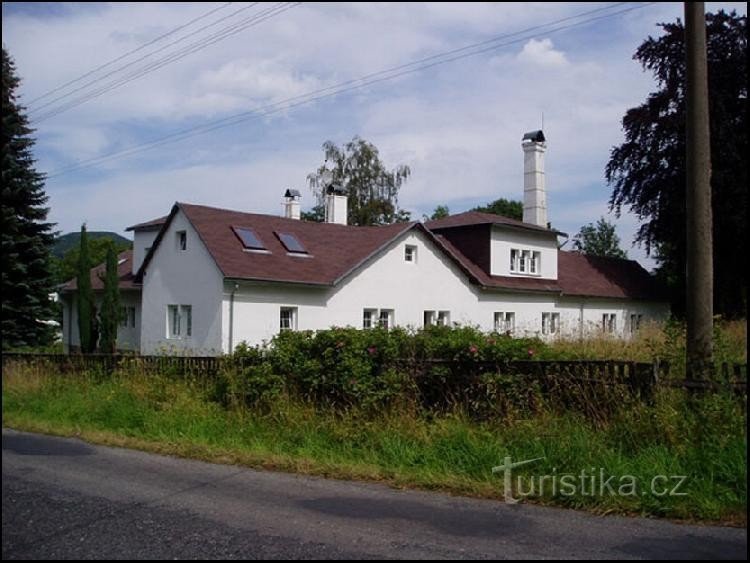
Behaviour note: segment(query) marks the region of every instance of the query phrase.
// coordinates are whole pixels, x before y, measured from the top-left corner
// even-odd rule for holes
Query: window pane
[[[241,227],[232,227],[235,234],[241,241],[245,249],[266,250],[264,245],[253,229]]]
[[[285,247],[289,252],[298,253],[307,253],[307,250],[305,248],[293,234],[287,233],[275,232],[276,235]]]
[[[184,318],[185,328],[185,332],[186,336],[192,336],[192,307],[183,305],[182,308],[182,315],[180,316]]]
[[[367,329],[372,328],[372,311],[370,310],[364,310],[363,315],[363,328]]]

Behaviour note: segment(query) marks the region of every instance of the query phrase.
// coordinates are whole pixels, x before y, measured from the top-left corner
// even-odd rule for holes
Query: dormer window
[[[510,254],[510,272],[514,273],[539,275],[541,272],[541,252],[524,249],[511,249]]]

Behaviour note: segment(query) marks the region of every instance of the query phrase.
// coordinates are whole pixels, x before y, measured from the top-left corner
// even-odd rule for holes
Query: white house
[[[118,347],[147,353],[210,355],[231,352],[240,341],[256,344],[269,340],[281,330],[312,330],[338,326],[360,327],[462,323],[519,335],[581,336],[600,331],[628,338],[644,321],[665,319],[669,308],[650,275],[635,261],[599,258],[558,250],[559,237],[566,235],[548,227],[544,170],[545,138],[540,130],[524,136],[524,221],[519,221],[491,214],[467,212],[423,224],[415,222],[376,227],[347,226],[346,195],[332,185],[326,195],[326,223],[313,223],[299,220],[299,192],[286,190],[284,218],[176,202],[168,216],[128,228],[134,232],[134,251],[121,254],[121,287],[127,312],[118,337]],[[74,281],[65,289],[64,343],[70,350],[78,345]],[[99,268],[92,271],[92,284],[100,290]]]

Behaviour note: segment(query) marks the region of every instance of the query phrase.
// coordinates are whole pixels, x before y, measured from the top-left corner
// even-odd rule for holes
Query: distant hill
[[[72,232],[59,236],[55,241],[52,252],[55,257],[62,258],[69,249],[78,247],[80,243],[80,232]],[[89,240],[108,238],[112,240],[117,244],[125,244],[132,248],[132,241],[114,232],[95,231],[88,232]]]

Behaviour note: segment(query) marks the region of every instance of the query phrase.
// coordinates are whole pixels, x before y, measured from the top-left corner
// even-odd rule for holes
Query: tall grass
[[[629,475],[645,486],[657,475],[687,475],[683,496],[659,496],[648,490],[635,496],[544,493],[528,500],[599,511],[738,522],[745,522],[747,461],[744,401],[717,393],[694,398],[675,390],[660,390],[652,403],[632,403],[596,421],[579,413],[543,404],[532,413],[509,410],[490,420],[478,421],[461,410],[430,414],[402,405],[375,412],[358,408],[324,409],[282,393],[262,405],[252,406],[219,393],[216,382],[129,373],[65,375],[24,369],[19,365],[4,371],[3,415],[6,424],[18,428],[67,435],[80,435],[91,440],[204,459],[336,477],[377,480],[400,486],[410,486],[501,499],[504,481],[490,470],[509,455],[514,460],[544,458],[517,471],[530,479],[535,475],[573,473],[596,468],[617,479]]]

